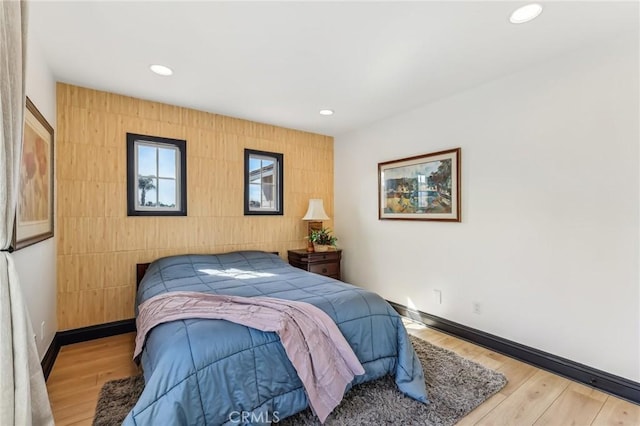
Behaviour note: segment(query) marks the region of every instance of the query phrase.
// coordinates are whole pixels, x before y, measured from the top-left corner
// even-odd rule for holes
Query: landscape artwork
[[[460,221],[460,148],[380,163],[378,164],[379,186],[379,219]]]
[[[21,162],[18,200],[12,247],[18,249],[38,242],[53,236],[53,130],[31,101],[27,98]]]

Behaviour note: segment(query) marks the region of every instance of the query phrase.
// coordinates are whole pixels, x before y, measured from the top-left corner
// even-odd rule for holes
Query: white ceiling
[[[527,2],[392,2],[124,2],[102,1],[78,2],[30,1],[30,32],[33,42],[40,44],[57,81],[333,136],[343,133],[555,57],[573,49],[639,29],[639,2],[544,2],[545,9],[537,20],[516,26],[507,22],[510,11]],[[164,64],[174,69],[173,77],[161,77],[149,72],[149,64]],[[335,116],[325,117],[317,114],[322,107],[336,110]]]

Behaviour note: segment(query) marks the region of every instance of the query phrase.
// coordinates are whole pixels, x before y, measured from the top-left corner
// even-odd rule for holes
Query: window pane
[[[265,173],[272,173],[273,169],[274,161],[272,160],[263,159],[262,162],[262,167]]]
[[[275,189],[274,185],[268,184],[263,184],[262,187],[262,193],[263,207],[268,202],[273,202],[274,199]]]
[[[262,177],[262,182],[263,186],[265,184],[270,185],[274,183],[274,177],[272,172],[267,173],[269,174],[264,174]]]
[[[249,162],[249,171],[252,172],[257,171],[262,167],[261,164],[261,159],[253,157],[250,157]]]
[[[156,148],[138,144],[137,149],[138,147],[138,175],[147,176],[156,176],[156,154],[157,150]]]
[[[157,194],[156,190],[157,186],[157,179],[138,176],[138,202],[140,206],[149,207],[155,207],[157,202]]]
[[[249,201],[249,207],[252,209],[257,209],[261,207],[261,202],[262,198],[261,193],[261,185],[257,184],[250,184]]]
[[[275,162],[271,160],[263,160],[262,165],[262,180],[263,184],[270,184],[274,182],[274,166]]]
[[[163,177],[174,178],[175,180],[176,174],[176,161],[177,151],[173,149],[158,148],[159,176]]]
[[[169,179],[159,179],[158,196],[158,207],[168,207],[172,208],[176,207],[176,181]]]
[[[263,200],[262,209],[274,209],[275,205],[273,200],[269,200],[271,201],[264,201]]]
[[[250,172],[249,180],[251,184],[260,184],[261,182],[262,176],[261,178],[260,170],[256,170],[258,171]]]

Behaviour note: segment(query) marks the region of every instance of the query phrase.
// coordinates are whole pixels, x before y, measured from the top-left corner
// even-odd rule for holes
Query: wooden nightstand
[[[288,250],[288,260],[291,265],[304,270],[340,280],[340,274],[341,250],[322,252],[314,252],[310,253],[303,249],[296,250]]]

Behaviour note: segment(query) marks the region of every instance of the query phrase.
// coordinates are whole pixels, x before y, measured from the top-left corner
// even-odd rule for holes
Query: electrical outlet
[[[41,322],[40,333],[40,340],[42,341],[44,340],[45,328],[45,321],[43,321]]]
[[[478,315],[481,314],[481,304],[478,302],[473,302],[473,313]]]
[[[433,291],[434,295],[434,299],[437,304],[442,304],[442,291],[438,289],[434,289]]]

